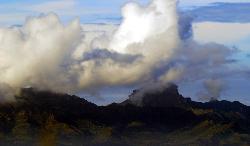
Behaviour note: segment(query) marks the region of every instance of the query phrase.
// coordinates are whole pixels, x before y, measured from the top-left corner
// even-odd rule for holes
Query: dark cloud
[[[111,59],[117,62],[124,63],[131,63],[135,61],[137,59],[143,56],[139,55],[122,54],[117,52],[112,52],[106,49],[94,49],[89,52],[86,52],[83,57],[83,60],[81,61],[94,60],[98,60]]]
[[[180,64],[185,67],[185,74],[183,78],[187,80],[199,80],[205,78],[209,78],[218,74],[222,73],[226,70],[228,70],[226,66],[226,64],[230,63],[234,61],[235,60],[230,57],[234,54],[234,50],[227,47],[226,46],[214,43],[202,44],[200,44],[194,41],[190,40],[190,41],[185,42],[182,47],[180,54],[180,56],[175,60],[176,64]]]
[[[192,24],[193,18],[192,16],[185,13],[179,12],[179,34],[182,40],[184,40],[188,39],[193,36]]]

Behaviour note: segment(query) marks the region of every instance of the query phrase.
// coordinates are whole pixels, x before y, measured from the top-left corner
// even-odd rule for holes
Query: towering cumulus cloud
[[[146,7],[142,7],[135,3],[130,3],[124,6],[122,10],[122,14],[124,18],[123,21],[115,35],[109,47],[121,53],[142,53],[145,55],[153,55],[153,53],[157,53],[157,55],[162,54],[166,55],[167,54],[172,55],[172,49],[176,47],[179,38],[178,33],[178,20],[176,8],[176,0],[155,0]],[[153,41],[159,44],[153,44],[149,46],[144,45]],[[162,53],[162,51],[166,51],[166,53]],[[164,42],[162,37],[165,37]]]
[[[178,17],[178,12],[176,9],[176,0],[154,0],[147,6],[143,7],[135,3],[130,3],[124,6],[122,10],[122,14],[124,19],[116,31],[109,32],[97,33],[93,30],[89,33],[85,28],[81,26],[78,20],[73,21],[67,25],[63,25],[56,14],[51,14],[34,17],[29,18],[22,27],[0,28],[0,96],[4,97],[8,97],[10,93],[20,88],[30,86],[40,89],[47,89],[59,92],[68,92],[72,93],[80,91],[90,92],[95,92],[104,87],[135,85],[142,85],[146,83],[150,83],[159,82],[163,84],[174,81],[189,80],[198,80],[207,79],[214,73],[221,72],[217,68],[222,68],[227,62],[227,57],[231,55],[231,50],[222,45],[214,44],[208,44],[202,45],[197,43],[192,40],[191,20],[182,15]],[[193,76],[194,71],[199,70],[201,74],[198,76]],[[208,72],[205,71],[209,66],[212,70]],[[212,55],[217,52],[216,56]]]
[[[81,37],[80,30],[80,26],[78,21],[73,21],[67,26],[63,26],[60,22],[58,18],[55,14],[50,14],[45,16],[41,16],[37,18],[32,18],[28,19],[24,25],[20,28],[4,28],[0,29],[0,77],[0,81],[2,85],[7,85],[11,88],[18,88],[28,86],[33,86],[41,88],[46,88],[54,90],[69,89],[71,81],[71,73],[68,69],[70,62],[70,57],[75,48],[80,41]],[[65,84],[63,86],[59,85],[63,83]]]

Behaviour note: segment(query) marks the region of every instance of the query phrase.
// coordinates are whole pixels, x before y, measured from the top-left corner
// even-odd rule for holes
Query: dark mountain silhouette
[[[52,145],[73,146],[134,146],[160,146],[205,145],[213,146],[220,145],[226,146],[245,145],[250,145],[250,107],[237,102],[221,101],[213,101],[205,103],[197,102],[193,101],[189,98],[184,98],[178,91],[178,86],[171,84],[160,90],[155,90],[145,91],[144,89],[136,90],[129,96],[129,99],[121,103],[114,103],[107,106],[98,106],[82,98],[72,95],[37,90],[33,88],[28,88],[22,89],[16,97],[16,102],[0,104],[0,145],[22,146],[31,145],[37,145],[48,146]]]
[[[170,84],[165,87],[165,88],[157,90],[142,91],[140,91],[144,89],[138,90],[134,90],[132,94],[130,95],[128,100],[124,101],[122,104],[124,105],[129,103],[135,105],[146,107],[185,107],[184,98],[183,96],[179,94],[178,89],[178,87],[174,84]]]

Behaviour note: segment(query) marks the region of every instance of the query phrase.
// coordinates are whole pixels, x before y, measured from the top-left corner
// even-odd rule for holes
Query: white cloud
[[[131,3],[124,6],[123,11],[124,20],[120,26],[112,25],[81,25],[79,21],[75,20],[67,25],[62,24],[58,16],[52,13],[36,17],[29,18],[22,27],[14,28],[0,28],[0,86],[8,85],[8,90],[13,88],[17,89],[21,87],[30,86],[42,89],[47,89],[62,92],[71,92],[84,91],[92,93],[106,87],[111,87],[147,84],[157,81],[163,83],[179,80],[181,75],[194,80],[210,77],[218,68],[224,70],[223,65],[227,62],[226,58],[231,55],[231,50],[222,45],[214,44],[198,44],[190,38],[181,39],[182,33],[190,33],[189,25],[179,24],[178,20],[184,17],[178,17],[175,0],[153,0],[147,7],[143,7],[135,3]],[[183,23],[190,23],[190,21],[183,21]],[[210,68],[210,73],[207,72],[207,68]],[[179,32],[180,27],[184,30]],[[198,70],[201,75],[197,75]],[[6,94],[6,92],[1,92],[1,94]]]
[[[28,19],[22,27],[8,29],[4,28],[0,29],[0,63],[0,73],[1,83],[9,86],[15,88],[31,86],[43,89],[51,89],[57,91],[63,91],[88,90],[89,92],[107,86],[127,85],[134,84],[153,79],[152,73],[154,69],[160,67],[162,62],[167,62],[172,57],[179,42],[178,33],[178,27],[175,0],[155,0],[148,7],[139,11],[131,11],[133,7],[125,6],[124,10],[124,14],[131,13],[137,14],[139,19],[142,15],[150,21],[147,25],[153,27],[149,32],[140,37],[144,38],[139,45],[136,40],[129,39],[130,34],[135,35],[134,30],[129,30],[127,24],[136,24],[128,18],[134,15],[125,16],[127,20],[121,25],[118,31],[114,34],[108,30],[101,33],[102,29],[85,25],[81,27],[79,21],[73,21],[68,25],[64,26],[55,14],[44,15],[39,17],[32,17]],[[119,48],[112,44],[115,43],[117,38],[120,43],[127,42],[125,48]],[[169,24],[163,27],[159,27],[162,23],[162,19]],[[120,32],[125,33],[124,39],[120,40]],[[107,29],[113,30],[113,27],[103,26]],[[122,49],[126,50],[125,54],[120,54]],[[98,48],[104,51],[95,50]],[[144,26],[144,23],[139,24]],[[113,46],[113,48],[108,47]]]
[[[68,26],[63,26],[59,21],[58,17],[54,14],[49,14],[49,15],[36,18],[32,18],[28,19],[26,23],[20,28],[0,28],[0,44],[1,42],[0,50],[0,71],[1,69],[0,75],[1,79],[0,84],[6,84],[11,87],[16,88],[20,87],[31,86],[45,88],[50,88],[56,90],[68,88],[69,86],[67,85],[63,87],[57,83],[63,83],[69,82],[67,76],[67,71],[64,65],[64,60],[68,55],[71,51],[75,44],[79,41],[80,33],[80,26],[79,22],[75,21],[71,22]],[[36,84],[39,82],[40,85]]]

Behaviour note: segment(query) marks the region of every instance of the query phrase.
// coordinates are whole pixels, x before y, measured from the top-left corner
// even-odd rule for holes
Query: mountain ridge
[[[98,106],[82,98],[72,95],[42,91],[32,88],[27,88],[21,89],[20,93],[16,96],[16,102],[11,104],[0,105],[0,138],[2,138],[1,145],[12,145],[16,146],[33,145],[77,145],[84,145],[95,146],[99,145],[116,146],[116,145],[129,146],[147,145],[152,146],[161,145],[165,146],[172,145],[227,145],[242,145],[250,143],[250,107],[237,102],[221,101],[215,101],[204,103],[192,101],[191,99],[183,97],[178,91],[178,87],[172,84],[162,90],[142,95],[142,105],[137,105],[127,100],[121,103],[115,103],[105,106]],[[231,142],[230,139],[237,139]],[[181,138],[183,140],[176,140]]]

